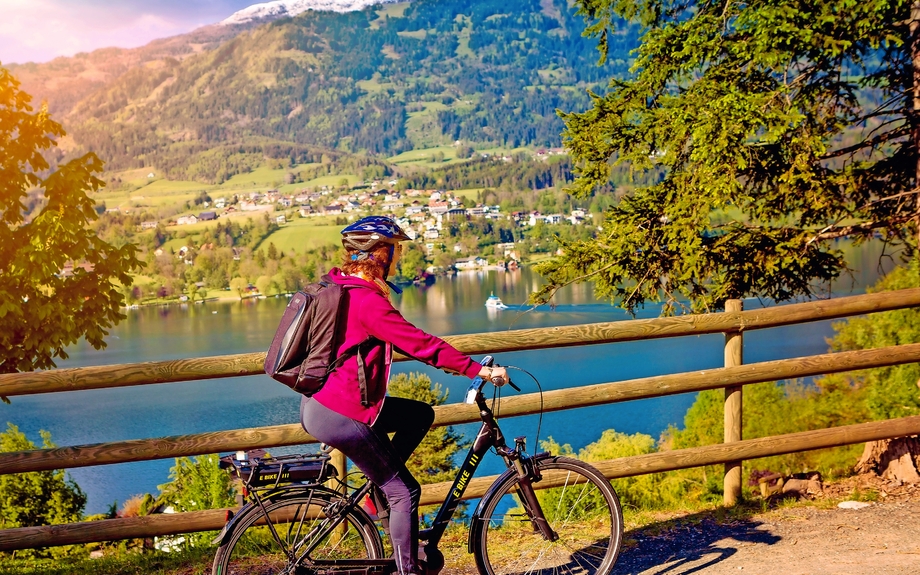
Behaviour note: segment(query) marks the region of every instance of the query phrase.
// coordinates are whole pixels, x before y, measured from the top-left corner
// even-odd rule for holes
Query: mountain
[[[113,47],[100,49],[87,53],[79,53],[72,57],[58,57],[49,62],[5,65],[20,81],[26,92],[49,103],[49,110],[57,117],[66,116],[79,101],[115,81],[130,70],[150,64],[170,59],[181,60],[194,55],[212,50],[224,42],[235,37],[241,32],[256,27],[258,22],[233,25],[208,25],[185,34],[155,40],[142,47],[128,49]]]
[[[255,21],[261,21],[272,20],[284,17],[292,17],[309,10],[319,11],[346,12],[361,10],[373,5],[395,3],[401,0],[277,0],[270,2],[256,4],[240,10],[219,23],[223,25],[232,25],[243,24]]]
[[[66,106],[40,90],[32,93],[49,100],[70,133],[72,151],[94,150],[114,169],[151,166],[174,177],[217,182],[258,165],[267,157],[291,162],[312,161],[342,153],[363,155],[369,162],[408,150],[463,142],[475,146],[560,146],[562,124],[555,110],[577,111],[590,107],[589,90],[604,92],[610,77],[627,75],[631,50],[637,46],[639,29],[625,27],[609,39],[610,61],[599,67],[595,41],[582,37],[584,24],[565,0],[419,0],[339,13],[310,10],[262,24],[239,24],[235,35],[225,31],[233,26],[215,26],[191,36],[151,44],[133,55],[136,62],[119,74],[113,72],[84,89],[77,102],[68,92]],[[99,56],[95,52],[89,57],[57,60],[31,73],[45,76],[45,86],[54,86],[60,69],[74,82],[85,80],[85,61]]]

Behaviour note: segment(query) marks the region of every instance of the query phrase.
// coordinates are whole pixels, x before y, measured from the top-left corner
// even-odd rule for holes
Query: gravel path
[[[615,575],[680,575],[694,573],[709,575],[739,574],[765,575],[917,575],[920,571],[920,502],[876,503],[861,509],[843,509],[793,508],[756,515],[747,520],[722,525],[707,518],[696,524],[680,524],[660,534],[646,537],[639,533],[631,534],[635,544],[623,551],[614,571]]]

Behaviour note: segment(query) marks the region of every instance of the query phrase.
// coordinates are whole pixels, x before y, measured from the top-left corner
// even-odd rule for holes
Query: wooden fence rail
[[[779,455],[814,449],[833,447],[899,436],[920,434],[920,415],[898,419],[866,423],[700,447],[635,456],[591,463],[610,479],[724,463],[732,461]],[[198,531],[219,530],[226,521],[228,509],[116,519],[60,525],[0,530],[0,551],[74,544],[123,539],[173,535]],[[451,483],[445,482],[423,486],[421,505],[436,504],[444,500]],[[467,499],[481,497],[497,476],[472,478],[465,495]]]

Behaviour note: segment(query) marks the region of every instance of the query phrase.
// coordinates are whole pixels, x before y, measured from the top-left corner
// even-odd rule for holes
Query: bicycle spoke
[[[559,537],[551,542],[533,529],[533,519],[516,493],[520,488],[514,476],[509,476],[501,488],[483,504],[484,516],[475,525],[474,541],[478,568],[483,575],[557,574],[562,575],[608,575],[619,552],[622,522],[618,502],[610,484],[595,471],[581,462],[565,458],[555,458],[540,464],[540,472],[549,479],[546,484],[555,486],[537,490],[536,494],[547,521]]]
[[[310,495],[296,493],[281,496],[266,502],[264,515],[261,509],[255,509],[240,519],[215,557],[214,572],[223,575],[275,575],[299,573],[315,561],[362,559],[381,559],[383,552],[382,543],[375,526],[365,515],[352,509],[327,518],[322,510],[329,508],[336,495],[316,492]],[[266,525],[266,513],[273,527]],[[273,535],[272,527],[278,528]]]

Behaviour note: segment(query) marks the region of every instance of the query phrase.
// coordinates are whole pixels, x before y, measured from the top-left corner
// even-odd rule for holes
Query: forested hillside
[[[360,12],[341,14],[308,12],[245,31],[215,47],[179,59],[170,56],[138,64],[69,108],[65,121],[77,148],[95,150],[111,169],[153,166],[172,177],[217,182],[247,169],[267,156],[315,162],[325,150],[388,156],[411,149],[449,144],[459,140],[472,145],[559,146],[562,126],[554,111],[588,108],[587,89],[603,90],[611,75],[626,75],[628,53],[636,44],[637,30],[630,30],[610,40],[613,58],[600,68],[594,42],[580,36],[585,25],[564,0],[419,0]]]

